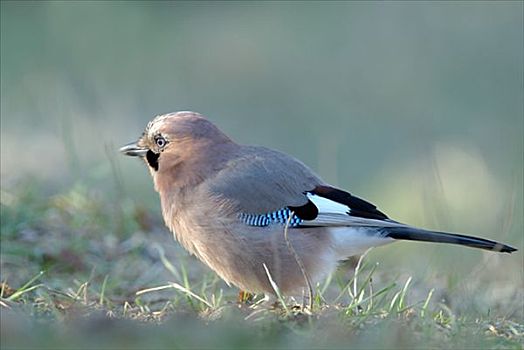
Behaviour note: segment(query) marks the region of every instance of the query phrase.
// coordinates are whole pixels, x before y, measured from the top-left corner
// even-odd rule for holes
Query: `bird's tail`
[[[394,239],[405,240],[429,242],[445,243],[461,245],[488,250],[493,251],[510,253],[516,251],[517,249],[501,243],[485,239],[465,235],[425,230],[406,226],[401,227],[384,227],[383,229],[386,237],[389,237]]]

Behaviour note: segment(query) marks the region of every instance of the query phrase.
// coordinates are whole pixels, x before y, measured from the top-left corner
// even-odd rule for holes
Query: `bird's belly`
[[[243,224],[227,230],[196,228],[191,233],[191,240],[186,239],[187,232],[177,232],[178,241],[185,242],[184,246],[190,245],[190,251],[219,275],[222,279],[244,290],[256,293],[261,292],[275,294],[264,265],[280,290],[287,295],[299,294],[306,284],[303,274],[295,257],[288,247],[284,235],[283,227],[279,225],[273,225],[266,227],[249,227]],[[309,228],[305,229],[290,229],[288,233],[289,240],[306,270],[313,283],[320,280],[336,268],[338,259],[335,254],[330,234],[322,228]]]

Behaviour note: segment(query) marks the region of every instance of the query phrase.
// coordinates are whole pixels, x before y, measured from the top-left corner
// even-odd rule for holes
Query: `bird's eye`
[[[165,146],[167,142],[162,136],[157,136],[159,137],[155,138],[155,142],[156,144],[159,148],[163,148]]]

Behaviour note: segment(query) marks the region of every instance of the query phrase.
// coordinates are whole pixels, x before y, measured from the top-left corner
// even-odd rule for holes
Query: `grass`
[[[446,289],[436,281],[406,274],[392,266],[379,264],[372,253],[348,262],[325,281],[316,286],[311,308],[302,306],[300,301],[279,296],[280,307],[265,305],[258,295],[249,303],[237,303],[236,289],[229,287],[194,258],[187,255],[174,241],[158,217],[139,204],[120,196],[108,196],[102,191],[78,184],[55,195],[44,195],[37,183],[2,190],[1,223],[1,276],[0,303],[2,348],[214,348],[436,348],[522,348],[524,339],[522,288],[518,281],[505,283],[510,298],[481,298],[481,291],[467,295],[471,303],[453,304],[453,299],[462,300],[451,282]],[[481,287],[483,292],[495,293],[499,286],[486,279]],[[480,304],[481,308],[469,307]]]

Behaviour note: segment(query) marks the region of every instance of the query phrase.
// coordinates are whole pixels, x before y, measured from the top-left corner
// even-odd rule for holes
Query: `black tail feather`
[[[516,251],[517,249],[501,243],[489,240],[465,235],[442,232],[431,231],[409,227],[384,227],[385,236],[395,239],[429,242],[445,243],[462,245],[493,251],[510,253]]]

